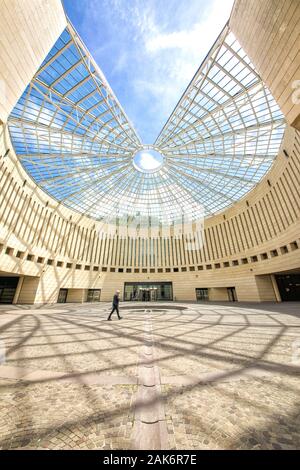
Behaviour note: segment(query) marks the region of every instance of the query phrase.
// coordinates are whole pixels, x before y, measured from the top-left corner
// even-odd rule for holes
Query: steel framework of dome
[[[134,217],[153,218],[161,223],[171,223],[185,214],[191,219],[197,218],[203,207],[207,216],[220,211],[237,201],[256,185],[269,169],[278,153],[285,127],[285,120],[276,103],[228,26],[225,27],[190,83],[152,147],[164,156],[163,164],[155,171],[138,171],[133,161],[134,155],[144,146],[104,77],[71,24],[68,24],[16,105],[9,118],[9,127],[12,143],[19,159],[26,170],[40,187],[64,205],[98,220],[106,220],[113,215]]]

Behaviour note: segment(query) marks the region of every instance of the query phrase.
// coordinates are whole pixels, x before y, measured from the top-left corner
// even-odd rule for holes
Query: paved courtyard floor
[[[0,449],[7,449],[295,449],[300,448],[300,302],[279,304],[189,303],[122,303],[121,309],[122,320],[105,321],[111,304],[60,304],[38,307],[0,306]]]

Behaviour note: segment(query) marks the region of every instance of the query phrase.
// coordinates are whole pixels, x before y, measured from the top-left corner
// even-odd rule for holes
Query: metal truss
[[[41,188],[66,206],[98,220],[110,219],[113,215],[145,219],[151,217],[164,224],[171,224],[185,213],[191,220],[198,217],[198,208],[204,208],[206,216],[217,213],[237,201],[255,186],[269,169],[277,155],[283,137],[285,122],[278,106],[228,26],[223,30],[178,103],[152,147],[164,155],[165,163],[155,172],[139,172],[132,163],[132,157],[144,146],[101,72],[72,26],[68,24],[23,94],[9,117],[9,130],[16,154],[27,171]]]

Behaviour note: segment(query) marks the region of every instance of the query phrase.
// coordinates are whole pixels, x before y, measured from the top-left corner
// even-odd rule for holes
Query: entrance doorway
[[[158,283],[142,283],[135,282],[131,283],[125,283],[124,290],[124,301],[143,301],[147,302],[158,301],[172,301],[173,299],[172,282]]]
[[[18,277],[0,277],[0,304],[12,304],[13,302],[19,279]]]
[[[60,289],[57,302],[60,303],[66,303],[68,293],[68,289],[64,288]]]
[[[282,301],[300,301],[300,274],[292,274],[288,275],[276,275],[276,279],[278,287],[281,297]]]
[[[100,302],[101,289],[89,289],[88,291],[87,298],[87,302]]]
[[[208,288],[196,288],[196,296],[197,302],[202,301],[208,301],[209,299]]]
[[[137,296],[137,300],[142,301],[155,301],[159,300],[156,298],[158,297],[157,292],[157,287],[153,287],[145,288],[141,287],[139,288],[138,289]]]
[[[228,287],[227,289],[228,297],[229,301],[233,302],[237,301],[237,299],[235,287]]]

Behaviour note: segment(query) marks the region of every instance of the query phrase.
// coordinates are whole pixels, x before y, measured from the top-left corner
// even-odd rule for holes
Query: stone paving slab
[[[161,421],[155,422],[157,423],[148,424],[138,421],[137,420],[134,430],[134,437],[133,442],[132,449],[149,450],[164,450],[169,449],[168,440],[168,435],[167,431]],[[149,431],[149,427],[151,428]]]
[[[33,372],[29,369],[18,367],[6,365],[1,365],[0,368],[0,377],[6,379],[11,379],[20,380],[29,375]],[[57,374],[50,372],[49,371],[49,375],[54,376],[54,377],[61,376],[61,374]]]
[[[44,370],[30,370],[12,366],[0,365],[0,378],[5,379],[9,379],[22,380],[28,382],[39,382],[47,380],[58,380],[61,382],[76,382],[83,383],[87,385],[99,384],[100,385],[129,384],[137,384],[137,377],[123,376],[116,376],[102,375],[93,373],[73,374],[68,375],[66,374]]]
[[[244,379],[248,379],[252,377],[270,378],[271,377],[280,377],[280,373],[275,373],[264,369],[256,368],[248,368],[244,370],[236,369],[232,369],[230,373],[222,371],[218,373],[208,373],[197,376],[182,375],[178,376],[165,376],[161,377],[161,384],[170,384],[186,386],[187,385],[194,385],[218,382],[230,382],[239,381]],[[292,368],[294,377],[298,376],[300,381],[300,366]]]

